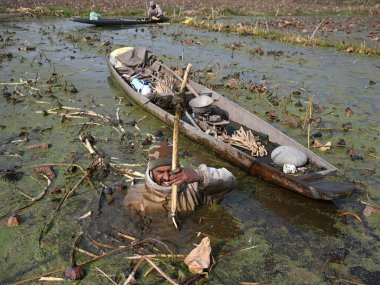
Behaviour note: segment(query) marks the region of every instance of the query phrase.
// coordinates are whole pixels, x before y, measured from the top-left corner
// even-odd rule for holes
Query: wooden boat
[[[189,80],[186,85],[187,89],[185,100],[186,108],[189,109],[189,99],[198,96],[209,96],[213,100],[212,107],[216,110],[221,110],[226,121],[232,125],[248,130],[252,130],[255,134],[263,134],[267,136],[269,142],[268,155],[261,157],[255,157],[245,150],[225,142],[203,131],[195,122],[194,118],[186,111],[186,118],[181,119],[180,131],[192,140],[210,149],[224,159],[244,169],[253,176],[259,177],[269,182],[311,198],[315,199],[328,200],[344,198],[350,196],[356,188],[354,183],[343,181],[332,181],[325,178],[336,173],[337,168],[313,152],[303,146],[271,125],[230,100],[208,88],[193,81]],[[135,90],[131,83],[132,77],[126,74],[126,68],[120,67],[121,62],[115,59],[115,54],[123,48],[112,52],[108,60],[108,66],[111,74],[116,83],[139,105],[169,125],[173,125],[174,119],[174,111],[167,107],[175,95],[172,91],[166,96],[158,96],[163,102],[143,95]],[[274,147],[283,145],[291,146],[306,154],[308,161],[306,173],[294,175],[284,173],[282,168],[275,165],[269,156]],[[180,86],[181,78],[177,73],[157,60],[151,65],[146,66],[140,70],[146,71],[148,67],[152,70],[149,80],[157,85],[165,85],[161,75],[171,78],[175,85]],[[121,55],[117,59],[123,60]]]
[[[161,20],[154,20],[147,18],[132,18],[128,19],[118,18],[102,18],[98,20],[91,20],[87,17],[74,17],[70,19],[73,20],[71,21],[87,24],[89,24],[102,27],[115,26],[130,26],[137,25],[152,24],[169,21],[166,17]]]

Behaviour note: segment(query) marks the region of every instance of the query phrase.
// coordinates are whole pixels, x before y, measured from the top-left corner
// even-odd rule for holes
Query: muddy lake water
[[[344,53],[333,49],[296,46],[255,38],[188,28],[175,24],[115,29],[91,27],[64,19],[23,20],[1,21],[0,82],[3,94],[0,98],[0,175],[0,217],[0,284],[9,284],[70,266],[70,249],[78,232],[84,232],[78,247],[98,255],[108,251],[99,244],[106,244],[114,248],[131,243],[117,234],[121,232],[140,238],[141,230],[139,222],[144,225],[145,236],[167,243],[173,252],[185,254],[205,235],[210,237],[216,263],[205,282],[211,284],[238,284],[242,282],[268,282],[274,284],[380,284],[380,212],[368,217],[363,215],[364,203],[380,208],[379,176],[380,90],[380,58]],[[102,213],[96,217],[80,218],[98,206],[101,183],[110,187],[122,183],[130,185],[130,179],[114,173],[91,184],[84,183],[64,202],[58,214],[54,211],[63,197],[81,179],[81,173],[71,174],[66,169],[73,162],[85,169],[93,162],[78,136],[89,133],[96,138],[96,146],[115,164],[125,164],[139,172],[145,172],[144,139],[160,130],[170,138],[172,129],[143,110],[137,108],[111,80],[105,59],[110,49],[123,46],[146,46],[169,66],[193,64],[192,78],[213,86],[218,92],[264,118],[269,111],[276,111],[277,117],[269,121],[302,144],[307,145],[307,134],[302,127],[293,128],[282,123],[289,115],[301,119],[305,114],[309,96],[313,96],[315,115],[323,122],[312,127],[312,135],[323,143],[332,142],[333,148],[325,152],[315,151],[339,169],[341,174],[358,183],[358,190],[349,198],[331,202],[315,201],[254,178],[186,138],[181,137],[181,159],[184,164],[195,167],[201,163],[230,169],[238,178],[239,186],[218,205],[207,207],[183,217],[184,229],[178,232],[169,225],[155,221],[133,221],[118,205],[126,190],[120,190],[112,204],[103,204]],[[129,257],[135,253],[144,254],[146,247],[109,256],[86,265],[87,275],[79,284],[106,284],[107,279],[97,271],[96,267],[122,282],[131,264]],[[28,207],[17,211],[22,223],[14,228],[5,225],[12,212],[32,202],[22,192],[32,197],[39,196],[47,182],[32,169],[43,164],[53,164],[57,176],[51,187],[62,189],[63,194],[48,194]],[[51,110],[60,106],[69,107],[63,112],[91,111],[114,118],[119,115],[126,133],[124,137],[111,125],[96,117],[61,118],[62,109]],[[181,261],[168,259],[156,262],[174,279],[191,275]],[[137,280],[137,284],[165,284],[164,278],[154,272]],[[260,94],[249,92],[248,85],[264,83],[272,93]],[[28,149],[29,145],[48,143],[49,149]],[[231,89],[225,87],[233,77],[241,88]],[[78,263],[92,258],[77,251]],[[352,146],[359,159],[352,159],[346,152]],[[258,46],[265,52],[262,56],[250,53]],[[344,147],[335,147],[341,138],[347,143]],[[74,85],[78,92],[71,92]],[[61,272],[52,276],[61,277]]]

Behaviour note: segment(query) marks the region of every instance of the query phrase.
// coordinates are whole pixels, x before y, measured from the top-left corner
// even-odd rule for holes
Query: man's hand
[[[171,171],[170,179],[169,184],[170,182],[170,185],[176,184],[174,185],[179,185],[183,183],[187,183],[199,182],[200,179],[197,172],[195,170],[188,168],[178,168],[178,169]]]
[[[152,16],[152,18],[150,19],[155,20],[159,20],[159,18],[158,17]]]

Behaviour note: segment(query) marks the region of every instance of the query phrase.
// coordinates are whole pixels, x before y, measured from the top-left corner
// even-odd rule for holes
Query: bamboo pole
[[[187,66],[181,86],[177,102],[175,113],[174,121],[173,140],[173,149],[172,166],[172,170],[178,169],[179,165],[179,130],[180,124],[181,110],[180,101],[186,86],[187,79],[192,65],[190,62]],[[176,220],[177,196],[178,189],[178,185],[172,185],[171,200],[171,215],[173,223],[176,229],[179,229],[178,220]]]
[[[309,98],[309,103],[308,126],[307,139],[308,149],[310,149],[310,134],[311,122],[313,110],[313,97],[312,94]]]

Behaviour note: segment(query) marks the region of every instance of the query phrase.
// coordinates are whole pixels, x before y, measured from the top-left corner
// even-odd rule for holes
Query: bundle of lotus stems
[[[268,154],[266,149],[264,145],[262,145],[257,136],[255,137],[251,131],[252,130],[245,131],[242,126],[240,129],[234,132],[232,136],[229,136],[225,134],[221,135],[220,137],[223,141],[235,146],[237,146],[251,151],[251,155],[253,156],[257,156],[262,157]]]
[[[162,80],[163,81],[157,81],[153,90],[154,92],[154,93],[163,95],[171,93],[174,87],[175,79],[172,77],[168,76],[164,76]]]

